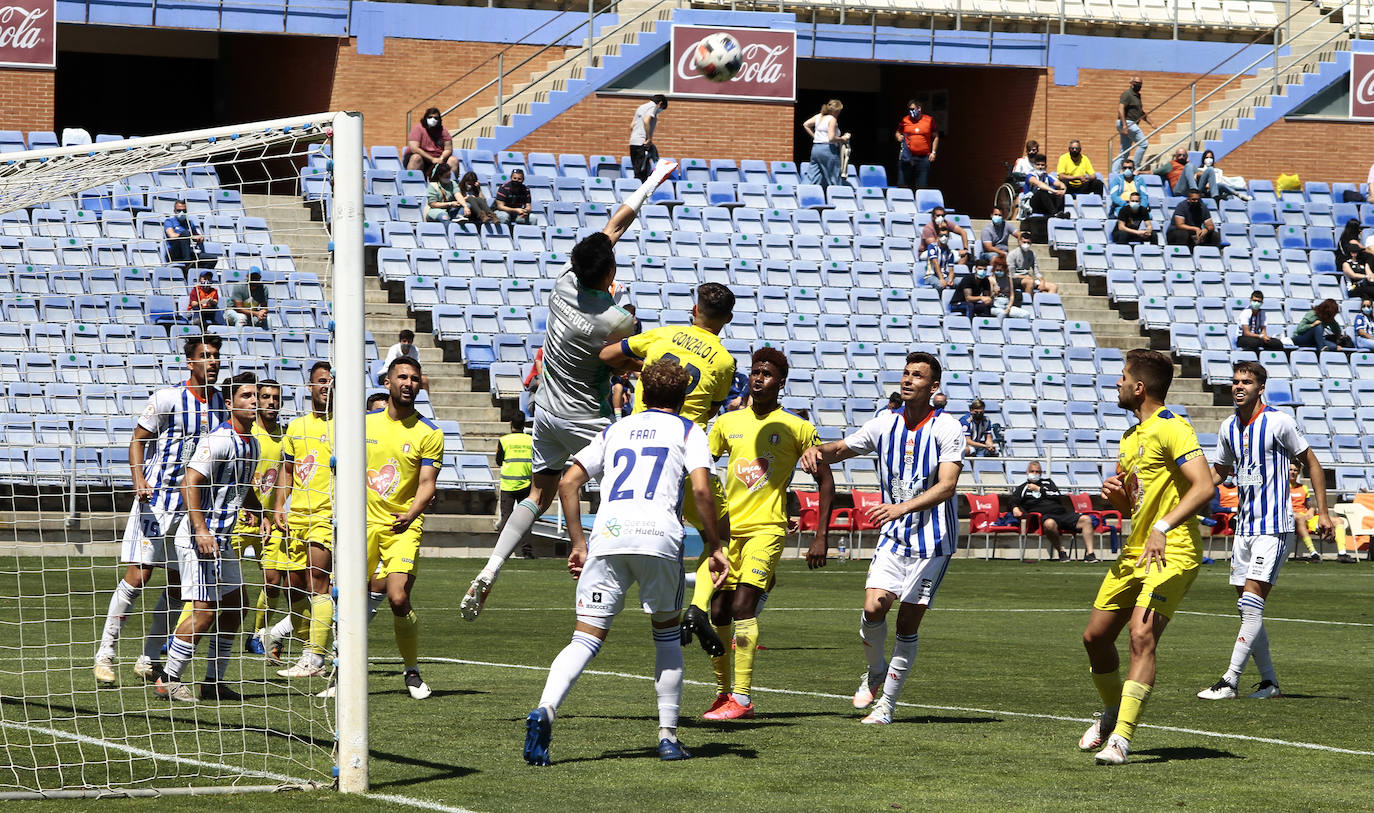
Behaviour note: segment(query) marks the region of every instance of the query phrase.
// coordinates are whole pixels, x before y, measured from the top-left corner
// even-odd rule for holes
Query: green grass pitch
[[[698,758],[678,764],[657,761],[652,641],[646,616],[627,610],[562,709],[554,730],[551,768],[532,769],[522,762],[523,718],[538,699],[549,663],[570,638],[573,583],[560,560],[516,561],[507,568],[478,623],[463,623],[455,610],[477,561],[426,560],[416,586],[423,673],[435,696],[421,703],[406,696],[386,608],[370,628],[371,786],[398,801],[298,794],[41,803],[45,810],[263,810],[324,803],[337,810],[416,809],[417,803],[480,811],[941,810],[1353,810],[1374,808],[1374,712],[1370,705],[1374,659],[1373,566],[1289,563],[1266,607],[1271,644],[1285,699],[1207,703],[1193,697],[1224,671],[1238,622],[1224,564],[1206,565],[1161,643],[1158,679],[1127,767],[1098,767],[1075,743],[1097,705],[1079,635],[1105,565],[954,561],[921,631],[920,651],[892,726],[864,727],[848,702],[864,664],[857,629],[865,565],[852,561],[809,573],[799,561],[783,562],[778,584],[760,621],[762,644],[755,669],[756,720],[713,724],[696,719],[714,697],[709,663],[695,643],[688,652],[681,737]],[[176,721],[130,678],[135,641],[121,643],[122,689],[96,692],[87,684],[89,652],[54,641],[64,626],[50,622],[43,654],[51,669],[28,657],[22,684],[12,656],[0,671],[4,721],[21,721],[46,691],[73,708],[81,733],[99,738],[97,709],[127,727],[146,726],[148,743],[186,743],[200,735],[202,749],[225,746],[221,761],[299,777],[306,768],[329,771],[316,749],[263,736],[259,727],[287,727],[281,716],[235,712],[206,733],[167,733]],[[92,572],[25,578],[23,601],[15,601],[13,572],[3,577],[0,629],[34,631],[14,621],[44,610],[52,620],[68,605],[87,619],[106,604],[116,570],[99,566]],[[291,727],[321,739],[330,736],[304,694],[259,681],[251,684],[296,711]],[[89,743],[79,746],[93,777],[145,770],[150,763]],[[26,731],[6,728],[7,766],[29,759]],[[240,737],[257,755],[234,763]],[[232,674],[263,673],[262,666],[243,662]],[[78,746],[57,746],[69,760]],[[1242,687],[1258,680],[1250,667]]]

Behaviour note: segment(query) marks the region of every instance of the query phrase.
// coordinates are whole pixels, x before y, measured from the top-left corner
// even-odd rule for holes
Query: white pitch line
[[[1360,756],[1374,757],[1374,751],[1365,751],[1318,744],[1247,735],[1142,723],[1136,727],[1224,739],[1256,742],[1303,749]],[[896,705],[909,708],[987,714],[1066,722],[1091,723],[1092,719],[1047,714],[969,707],[911,703],[898,701]],[[546,671],[548,667],[428,656],[421,659],[441,663],[536,671]],[[851,700],[848,695],[753,686],[755,692],[840,700]],[[600,670],[584,670],[583,674],[623,678],[645,681],[653,680],[652,676]],[[684,684],[714,687],[714,683],[687,679]],[[376,657],[368,660],[392,662],[400,659]]]

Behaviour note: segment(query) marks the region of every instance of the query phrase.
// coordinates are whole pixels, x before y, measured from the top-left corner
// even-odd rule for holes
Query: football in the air
[[[743,58],[741,46],[737,39],[726,33],[719,32],[708,35],[696,44],[694,62],[696,69],[703,77],[716,82],[725,82],[735,77],[743,67]]]

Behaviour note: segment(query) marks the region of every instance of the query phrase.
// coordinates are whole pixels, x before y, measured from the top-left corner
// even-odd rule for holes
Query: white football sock
[[[885,657],[887,629],[886,619],[875,622],[869,621],[865,616],[861,616],[860,638],[865,648],[865,654],[868,664],[868,672],[871,677],[875,677],[886,672],[888,667]]]
[[[910,668],[916,657],[918,648],[918,635],[905,636],[898,633],[892,653],[883,689],[883,697],[895,705],[909,674]]]
[[[679,717],[685,665],[679,630],[673,627],[667,630],[653,629],[655,648],[655,689],[658,703],[660,738],[676,739],[675,733]],[[663,735],[662,730],[669,730],[673,734]]]
[[[170,584],[163,588],[152,612],[152,623],[144,642],[143,656],[151,660],[157,659],[180,613],[181,607],[179,603],[174,615],[170,607],[172,590]]]
[[[180,681],[183,672],[194,655],[196,645],[190,641],[186,641],[178,637],[173,637],[169,645],[167,661],[163,671],[168,681]]]
[[[602,641],[593,636],[579,631],[575,631],[569,644],[560,652],[551,665],[544,689],[538,705],[556,710],[561,704],[583,671],[599,651]]]
[[[110,600],[106,619],[96,657],[114,655],[116,643],[133,605],[142,591],[142,588],[135,587],[120,579]]]
[[[1263,629],[1263,612],[1265,601],[1262,597],[1245,591],[1238,600],[1237,605],[1241,618],[1240,630],[1234,646],[1229,668],[1222,678],[1233,686],[1237,686],[1255,642]]]
[[[1266,627],[1262,626],[1252,645],[1251,654],[1262,680],[1267,680],[1277,685],[1277,678],[1270,653],[1268,636]]]
[[[543,513],[533,500],[526,499],[520,501],[512,510],[499,536],[492,554],[482,571],[491,575],[493,581],[538,518]]]
[[[292,637],[294,633],[294,619],[289,612],[271,628],[270,635],[280,640],[286,640]]]

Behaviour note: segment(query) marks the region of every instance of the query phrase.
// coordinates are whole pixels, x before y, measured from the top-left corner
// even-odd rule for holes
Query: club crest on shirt
[[[383,497],[388,498],[392,496],[397,489],[400,480],[399,463],[394,458],[389,460],[380,469],[368,469],[367,474],[367,480],[368,488]]]
[[[780,436],[776,433],[771,433],[769,439],[769,444],[775,446],[779,444],[780,440]]]
[[[403,444],[402,449],[402,453],[409,454],[411,450],[411,446],[408,442]]]
[[[738,480],[751,492],[758,490],[766,484],[772,460],[768,457],[760,457],[751,460],[742,458],[735,460],[731,467],[731,473]]]

